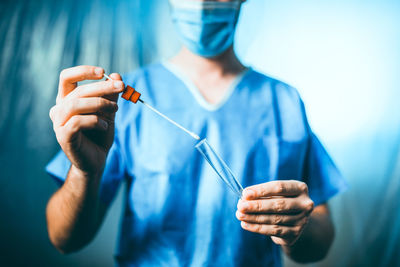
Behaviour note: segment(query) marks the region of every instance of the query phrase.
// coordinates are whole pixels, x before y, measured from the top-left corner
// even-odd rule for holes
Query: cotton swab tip
[[[192,132],[190,132],[190,135],[194,138],[198,140],[200,140],[200,137],[196,134]]]

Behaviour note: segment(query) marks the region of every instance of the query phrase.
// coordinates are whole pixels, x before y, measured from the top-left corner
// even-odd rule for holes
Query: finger
[[[303,182],[295,180],[281,180],[277,181],[273,181],[269,182],[248,187],[244,189],[243,194],[243,199],[256,199],[265,197],[280,196],[295,196],[299,195],[303,193],[308,193],[308,189],[307,185]]]
[[[238,220],[250,223],[264,224],[275,225],[280,225],[291,226],[300,225],[304,224],[307,220],[307,216],[304,212],[302,213],[290,215],[278,214],[251,214],[243,213],[237,210],[236,215],[236,216]]]
[[[56,114],[57,107],[56,105],[52,107],[51,107],[49,111],[49,116],[53,123],[55,122],[55,115],[56,117],[55,113]]]
[[[64,69],[60,74],[58,98],[62,99],[74,89],[77,87],[77,82],[85,80],[97,80],[103,78],[104,71],[101,67],[81,65],[82,66],[71,67],[73,68]]]
[[[118,110],[118,106],[115,102],[99,97],[90,97],[88,98],[82,98],[74,99],[70,101],[64,102],[63,105],[58,105],[56,111],[53,112],[58,114],[53,116],[55,119],[54,123],[58,126],[64,125],[72,116],[81,114],[100,113],[114,113]]]
[[[299,197],[295,198],[272,198],[268,199],[248,200],[243,200],[239,201],[238,206],[238,210],[243,213],[257,213],[280,214],[294,214],[298,213],[311,211],[313,208],[313,201],[308,198],[302,198]]]
[[[109,76],[110,78],[114,80],[118,80],[122,81],[122,78],[120,74],[116,73],[111,73]]]
[[[123,82],[119,80],[114,80],[116,81],[102,81],[88,84],[84,85],[78,87],[65,97],[64,100],[76,98],[91,97],[101,97],[113,94],[117,94],[123,91],[124,87],[124,86]]]
[[[57,129],[57,137],[61,143],[71,143],[74,138],[79,131],[86,130],[93,130],[95,129],[104,131],[108,129],[109,126],[107,122],[96,115],[75,115],[69,119],[65,125]]]
[[[108,76],[115,81],[122,81],[122,78],[120,74],[117,73],[113,73]],[[107,95],[107,99],[109,99],[113,101],[117,101],[118,97],[118,96],[117,92],[116,94],[112,94],[108,96]],[[125,84],[123,89],[124,90],[125,88]]]
[[[285,246],[289,246],[294,244],[297,239],[298,238],[294,238],[287,240],[289,239],[286,239],[274,236],[271,236],[271,238],[274,243],[278,245]]]
[[[69,119],[68,121],[64,126],[64,128],[69,128],[71,132],[76,132],[82,130],[91,130],[95,129],[100,130],[107,130],[109,125],[108,126],[108,122],[100,118],[99,116],[95,115],[76,115]]]
[[[241,227],[244,229],[248,231],[266,235],[271,236],[273,236],[286,239],[294,239],[300,235],[303,228],[302,226],[284,226],[276,225],[258,224],[243,222],[241,222]]]

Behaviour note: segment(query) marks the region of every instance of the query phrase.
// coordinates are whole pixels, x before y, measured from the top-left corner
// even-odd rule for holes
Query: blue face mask
[[[234,33],[240,9],[241,1],[220,2],[212,1],[174,0],[170,0],[171,6],[172,18],[182,42],[190,51],[198,55],[208,58],[218,56],[228,49],[232,45],[234,38]]]

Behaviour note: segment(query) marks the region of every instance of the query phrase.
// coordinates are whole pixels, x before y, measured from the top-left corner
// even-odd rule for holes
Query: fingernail
[[[114,81],[113,85],[115,89],[123,89],[123,82],[121,81]]]
[[[102,128],[106,130],[108,127],[108,123],[105,121],[101,119],[99,119],[99,123],[101,127]]]
[[[242,221],[241,223],[242,227],[246,228],[248,225],[247,223]]]
[[[97,69],[96,67],[94,71],[97,77],[98,76],[99,76],[103,74],[103,69],[99,67],[97,67]]]

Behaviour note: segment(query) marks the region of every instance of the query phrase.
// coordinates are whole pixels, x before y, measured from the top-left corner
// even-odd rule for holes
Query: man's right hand
[[[111,74],[110,77],[115,81],[101,81],[78,86],[78,82],[85,80],[99,80],[103,78],[104,71],[102,68],[93,66],[78,66],[62,70],[60,74],[60,78],[56,105],[50,109],[50,116],[57,139],[62,149],[72,164],[71,170],[80,172],[86,176],[100,176],[104,167],[107,154],[113,142],[114,136],[114,125],[115,113],[118,109],[117,102],[118,94],[124,90],[124,85],[119,74]]]

